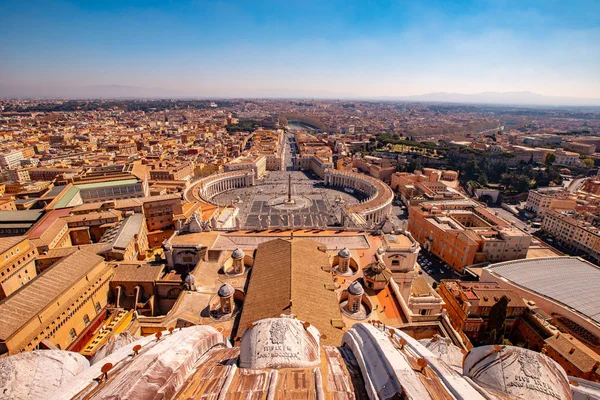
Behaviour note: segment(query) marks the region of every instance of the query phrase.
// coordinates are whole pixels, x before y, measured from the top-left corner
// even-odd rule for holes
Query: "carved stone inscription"
[[[526,353],[519,353],[517,359],[520,366],[520,373],[515,373],[512,381],[507,382],[507,388],[525,388],[536,391],[560,400],[561,398],[560,394],[548,382],[541,380],[542,372],[541,373],[542,367],[537,357]]]
[[[283,321],[275,321],[271,326],[269,330],[269,338],[259,351],[258,354],[258,358],[284,358],[301,360],[300,349],[300,343],[305,339],[290,329],[290,325]]]

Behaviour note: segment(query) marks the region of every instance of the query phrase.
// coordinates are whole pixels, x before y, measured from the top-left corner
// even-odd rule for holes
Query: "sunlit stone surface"
[[[40,351],[27,352],[9,357],[0,360],[0,398],[6,400],[37,399],[46,399],[49,394],[78,374],[89,368],[89,363],[86,358],[77,353],[57,350],[38,350]]]

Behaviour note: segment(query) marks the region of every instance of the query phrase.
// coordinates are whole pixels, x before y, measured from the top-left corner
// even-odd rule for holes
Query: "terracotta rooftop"
[[[74,284],[81,279],[100,263],[105,262],[102,257],[83,251],[79,251],[56,263],[10,296],[0,301],[0,313],[2,320],[0,327],[0,340],[6,340],[16,333],[25,324],[33,318],[66,291],[73,288]]]
[[[575,366],[584,373],[591,371],[600,363],[600,356],[584,344],[570,334],[560,333],[562,334],[551,336],[545,340],[546,346],[550,347]]]
[[[12,237],[8,237],[0,238],[0,254],[5,252],[24,240],[26,240],[26,237],[22,236],[10,236]]]
[[[164,267],[163,265],[155,265],[140,263],[127,263],[119,262],[119,263],[110,264],[114,266],[115,273],[112,279],[113,282],[154,282],[160,279],[163,273]]]
[[[310,239],[298,239],[288,240],[278,239],[259,245],[246,295],[239,326],[238,336],[242,335],[248,324],[264,318],[278,317],[282,314],[291,314],[314,325],[328,339],[323,339],[324,343],[339,343],[343,334],[342,330],[333,327],[332,320],[342,320],[336,293],[325,286],[334,284],[331,274],[322,270],[321,267],[329,265],[328,256],[317,248],[322,244]]]
[[[63,227],[61,224],[55,224],[55,221],[62,217],[68,216],[71,209],[65,208],[66,209],[54,210],[45,215],[28,233],[28,237],[32,239],[52,236],[52,234],[47,231],[53,230],[54,237]]]
[[[65,257],[74,253],[80,250],[87,251],[94,254],[99,254],[106,247],[105,243],[98,243],[96,244],[88,244],[75,246],[65,247],[50,249],[46,252],[36,257],[36,260],[43,259],[47,259],[60,258]]]

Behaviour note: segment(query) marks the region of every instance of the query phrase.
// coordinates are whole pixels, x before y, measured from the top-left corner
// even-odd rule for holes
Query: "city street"
[[[439,283],[442,279],[461,279],[460,275],[454,271],[441,260],[433,254],[421,249],[421,250],[418,256],[418,263],[421,268],[420,273],[431,286],[435,282]]]

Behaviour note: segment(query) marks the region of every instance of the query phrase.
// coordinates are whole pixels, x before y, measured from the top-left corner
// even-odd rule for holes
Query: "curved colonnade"
[[[219,204],[212,200],[217,195],[225,191],[237,188],[242,188],[255,185],[254,172],[247,170],[239,170],[235,171],[214,174],[202,179],[196,183],[192,189],[192,194],[195,199],[217,206],[225,206],[228,204]]]
[[[343,217],[348,217],[355,223],[360,223],[363,218],[366,223],[380,223],[384,217],[390,213],[394,194],[391,188],[383,182],[377,179],[364,174],[349,171],[333,170],[329,169],[325,171],[324,180],[326,186],[335,186],[354,189],[368,196],[366,199],[357,204],[350,205],[344,209],[346,215]]]

